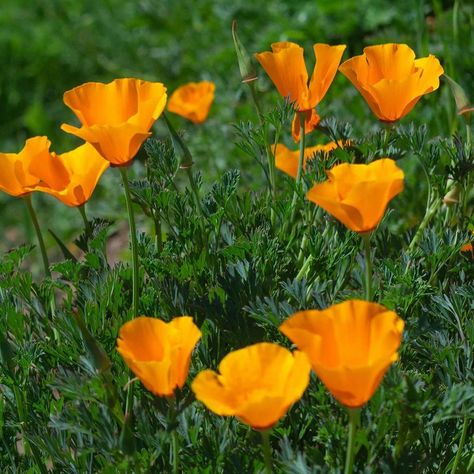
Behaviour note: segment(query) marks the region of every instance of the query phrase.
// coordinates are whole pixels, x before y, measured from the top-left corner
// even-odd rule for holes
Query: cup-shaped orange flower
[[[170,112],[177,114],[197,124],[204,122],[209,114],[210,108],[214,100],[215,84],[208,81],[202,81],[200,82],[191,82],[183,85],[176,89],[169,98],[167,107]]]
[[[390,365],[399,358],[397,351],[400,345],[404,326],[404,321],[398,317],[396,313],[376,303],[359,300],[350,300],[332,306],[324,310],[308,310],[295,313],[280,326],[280,330],[307,355],[314,371],[334,397],[345,406],[355,408],[364,405],[374,394]]]
[[[41,179],[40,184],[36,186],[36,190],[52,195],[65,204],[72,207],[80,206],[89,200],[102,174],[109,166],[109,162],[102,157],[91,144],[87,143],[71,151],[60,155],[53,152],[44,157],[43,161],[34,160],[28,170]]]
[[[162,83],[149,82],[137,79],[126,78],[115,80],[107,84],[94,82],[86,83],[64,93],[64,103],[74,112],[83,126],[79,128],[66,124],[61,125],[62,130],[77,136],[94,146],[99,153],[113,165],[120,166],[127,165],[135,156],[144,140],[150,135],[149,131],[154,122],[161,115],[166,103],[166,89]]]
[[[275,157],[275,164],[277,168],[293,178],[296,179],[298,170],[299,154],[299,150],[291,150],[283,144],[277,144],[274,151]],[[304,153],[304,158],[303,169],[305,169],[307,161],[313,158],[318,153],[322,153],[325,157],[332,151],[336,149],[339,146],[343,146],[342,142],[337,144],[333,141],[326,144],[321,144],[305,148]]]
[[[319,117],[313,110],[321,101],[327,92],[333,80],[345,49],[345,45],[332,46],[325,44],[315,44],[313,48],[316,60],[311,78],[308,84],[308,74],[304,59],[304,49],[293,42],[278,42],[271,44],[272,52],[257,53],[255,56],[267,73],[281,95],[294,104],[296,111],[305,113],[305,134],[314,129],[319,122]],[[299,139],[300,121],[299,115],[297,113],[293,126],[293,134],[295,139]]]
[[[39,177],[30,171],[30,166],[35,163],[41,164],[49,158],[49,152],[50,142],[46,136],[38,136],[26,140],[24,147],[19,153],[0,153],[0,165],[1,169],[0,176],[0,190],[16,197],[23,196],[35,190],[40,181]]]
[[[317,204],[335,217],[351,230],[360,233],[370,232],[376,228],[383,216],[389,201],[402,191],[404,186],[404,173],[396,164],[394,160],[387,158],[383,158],[368,164],[350,164],[346,163],[334,166],[331,170],[327,171],[328,180],[313,186],[306,195],[307,199]]]
[[[405,44],[396,44],[390,43],[366,47],[362,55],[356,56],[344,62],[339,69],[354,85],[365,99],[374,114],[383,122],[395,122],[409,113],[422,96],[438,89],[439,85],[439,78],[444,71],[438,59],[433,55],[423,58],[415,59],[415,52]]]
[[[155,395],[169,397],[173,396],[175,389],[183,387],[187,378],[192,352],[201,335],[199,328],[194,324],[192,318],[188,316],[177,317],[167,323],[159,319],[141,316],[126,323],[121,327],[117,344],[117,349],[128,366],[141,381],[145,387]]]
[[[309,382],[310,365],[306,357],[302,352],[296,351],[292,353],[288,350],[276,344],[270,343],[258,343],[230,353],[224,357],[219,365],[219,373],[209,370],[201,371],[193,382],[191,387],[197,398],[216,414],[226,416],[235,416],[256,430],[265,430],[273,427],[295,402],[301,398]]]

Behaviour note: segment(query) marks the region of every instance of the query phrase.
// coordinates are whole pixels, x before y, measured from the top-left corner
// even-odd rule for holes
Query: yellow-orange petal
[[[117,79],[108,84],[98,83],[87,83],[68,91],[64,95],[64,102],[74,112],[81,122],[83,128],[78,128],[64,123],[61,128],[65,131],[73,134],[92,144],[102,156],[113,164],[119,166],[124,165],[132,160],[143,142],[150,135],[149,131],[152,125],[162,112],[166,104],[166,88],[160,83],[149,82],[137,79]]]
[[[40,176],[42,183],[36,187],[36,191],[41,191],[52,195],[65,204],[74,207],[80,206],[89,200],[96,186],[98,181],[104,172],[109,166],[109,162],[102,157],[91,144],[87,143],[69,152],[59,155],[52,152],[48,163],[49,169],[40,165],[30,167],[31,171]],[[61,175],[65,173],[65,178]]]
[[[337,45],[333,46],[326,44],[320,44],[318,43],[313,46],[316,61],[309,85],[310,100],[314,107],[323,99],[335,77],[343,54],[346,47],[346,45]]]
[[[364,54],[352,58],[342,64],[339,69],[356,87],[363,96],[374,114],[381,120],[387,122],[395,122],[410,112],[417,102],[422,96],[435,90],[439,87],[439,77],[444,72],[438,60],[433,55],[415,60],[415,53],[407,45],[390,43],[364,48]]]
[[[305,116],[305,135],[310,133],[319,125],[320,121],[320,117],[314,109],[311,109],[304,112]],[[300,117],[299,113],[295,113],[292,123],[292,137],[295,142],[299,142],[301,133],[301,126]]]
[[[298,170],[299,150],[291,150],[283,144],[277,144],[274,150],[275,160],[275,164],[278,169],[284,172],[296,180]],[[322,153],[326,155],[338,147],[338,146],[335,142],[328,142],[330,143],[317,145],[305,148],[304,157],[303,169],[306,169],[306,164],[308,160],[313,158],[318,153]],[[340,146],[344,146],[341,143]]]
[[[0,164],[1,168],[0,179],[0,189],[8,194],[17,197],[27,194],[32,191],[34,191],[40,180],[39,177],[31,173],[30,169],[31,165],[37,163],[40,165],[48,160],[49,156],[49,148],[51,144],[47,137],[43,136],[38,136],[26,140],[24,147],[19,153],[0,153]]]
[[[372,231],[376,228],[383,216],[389,201],[403,190],[404,173],[392,159],[384,158],[368,164],[350,164],[346,163],[337,165],[327,172],[328,180],[322,183],[317,184],[307,192],[306,198],[322,207],[353,231],[361,233]]]
[[[147,389],[156,395],[163,396],[172,396],[177,387],[181,388],[184,384],[188,373],[191,354],[194,347],[201,335],[199,330],[188,316],[174,318],[171,322],[166,323],[156,318],[138,317],[124,324],[121,329],[117,343],[117,349],[129,367],[141,381]]]
[[[358,407],[366,403],[374,393],[389,366],[398,358],[397,351],[399,347],[404,326],[404,322],[393,312],[378,304],[359,300],[351,300],[331,306],[324,310],[311,310],[295,313],[280,326],[280,330],[306,354],[311,363],[313,369],[335,398],[345,405],[351,407]]]
[[[203,81],[199,82],[191,82],[178,87],[169,98],[167,107],[169,111],[179,115],[197,124],[204,122],[207,118],[209,111],[214,99],[215,84],[208,81]]]
[[[308,110],[313,107],[308,103],[309,96],[308,83],[308,75],[304,59],[304,50],[297,44],[290,42],[280,42],[272,44],[272,52],[257,53],[255,56],[274,84],[282,97],[287,98],[291,103],[296,102],[298,110]]]
[[[210,409],[219,415],[232,415],[238,417],[245,423],[258,430],[268,429],[275,424],[302,395],[309,381],[309,363],[305,355],[297,351],[293,353],[275,344],[269,343],[260,343],[229,353],[221,362],[219,366],[219,374],[209,370],[201,371],[191,385],[197,399],[201,401]]]

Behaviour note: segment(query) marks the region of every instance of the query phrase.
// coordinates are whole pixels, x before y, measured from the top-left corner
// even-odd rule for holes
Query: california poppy
[[[203,81],[199,82],[191,82],[178,87],[169,98],[167,107],[169,111],[179,115],[197,124],[204,122],[209,114],[209,111],[214,99],[215,84],[208,81]]]
[[[404,173],[396,164],[394,160],[387,158],[383,158],[368,164],[351,164],[345,163],[337,165],[327,172],[328,180],[313,186],[306,195],[307,199],[317,204],[335,217],[347,227],[352,230],[359,233],[370,232],[376,228],[383,216],[389,201],[404,189]]]
[[[332,306],[324,310],[308,310],[295,313],[280,326],[280,330],[307,355],[314,371],[336,399],[347,407],[355,408],[364,405],[373,395],[390,365],[399,358],[397,351],[400,346],[404,323],[395,313],[378,304],[360,300],[350,300]]]
[[[2,170],[0,174],[0,189],[9,194],[16,197],[25,195],[35,190],[41,179],[31,171],[31,165],[37,163],[39,167],[48,159],[50,142],[46,136],[38,136],[26,140],[24,147],[19,153],[0,153],[0,161]]]
[[[423,58],[415,59],[415,52],[405,44],[397,44],[389,43],[364,48],[363,54],[349,59],[338,68],[354,85],[359,91],[367,102],[373,113],[383,122],[395,122],[409,113],[422,96],[439,88],[439,78],[444,71],[438,59],[433,55]]]
[[[272,52],[257,53],[255,56],[267,73],[282,96],[295,103],[296,112],[305,113],[305,135],[313,130],[319,122],[319,115],[313,110],[321,101],[332,83],[346,46],[342,45],[332,46],[325,44],[315,44],[313,48],[316,60],[311,79],[308,85],[308,73],[305,65],[303,48],[293,42],[278,42],[271,44]],[[299,141],[300,119],[297,113],[293,125],[293,137]]]
[[[274,151],[275,157],[275,164],[278,169],[284,172],[288,175],[296,179],[298,170],[299,154],[299,150],[291,150],[283,144],[277,144]],[[322,144],[310,147],[306,147],[304,151],[304,159],[303,170],[306,166],[306,162],[314,157],[317,153],[321,153],[326,156],[332,151],[336,149],[339,146],[334,142],[330,142],[326,144]],[[342,142],[338,144],[342,147]]]
[[[162,83],[156,83],[135,79],[125,79],[117,79],[107,84],[91,82],[84,84],[66,92],[64,96],[64,103],[76,114],[82,125],[81,129],[64,123],[60,128],[79,137],[93,145],[100,154],[114,166],[126,166],[135,156],[144,140],[150,135],[149,131],[154,122],[161,115],[166,103],[166,89]]]
[[[41,182],[36,186],[36,190],[44,192],[52,195],[65,204],[72,207],[80,206],[89,200],[102,174],[109,167],[109,162],[100,155],[92,145],[87,143],[71,151],[60,155],[52,152],[45,156],[41,162],[37,160],[31,163],[29,170],[41,179]]]
[[[169,397],[173,395],[176,388],[182,388],[185,383],[188,373],[192,351],[201,336],[200,330],[193,322],[192,318],[188,316],[177,317],[167,323],[159,319],[141,316],[126,323],[121,327],[117,344],[117,349],[129,367],[149,391],[156,395]]]
[[[224,357],[219,365],[219,373],[209,370],[205,370],[199,373],[192,383],[191,387],[195,394],[197,399],[201,401],[211,410],[218,415],[235,416],[256,430],[266,430],[273,426],[303,394],[309,382],[310,365],[305,355],[298,351],[292,352],[276,344],[270,343],[258,343],[230,353]]]

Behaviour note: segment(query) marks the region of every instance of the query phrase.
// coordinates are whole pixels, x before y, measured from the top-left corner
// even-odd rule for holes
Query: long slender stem
[[[138,259],[138,248],[136,231],[136,227],[133,208],[129,185],[127,171],[127,167],[120,167],[119,169],[121,174],[124,188],[129,222],[132,253],[132,312],[133,310],[132,318],[138,317],[138,299],[139,287],[138,276],[139,272]]]
[[[161,253],[163,247],[162,230],[161,217],[158,215],[154,215],[153,218],[155,233],[155,245],[156,251]]]
[[[172,470],[173,474],[178,474],[179,470],[179,441],[177,429],[178,402],[175,396],[167,401],[169,401],[169,412],[168,417],[171,430],[171,452]]]
[[[262,442],[262,447],[264,458],[265,466],[265,470],[266,474],[271,474],[272,472],[272,458],[270,440],[270,430],[266,430],[261,432]]]
[[[456,474],[458,467],[459,462],[462,454],[462,452],[465,442],[468,429],[469,420],[467,416],[465,416],[464,419],[463,426],[461,434],[461,436],[453,465],[451,472],[451,474]]]
[[[77,207],[82,217],[84,224],[85,231],[88,236],[92,235],[91,234],[91,226],[89,220],[88,220],[85,208],[85,203]]]
[[[345,465],[344,474],[352,474],[355,454],[355,436],[356,432],[359,413],[358,409],[354,409],[348,408],[349,417],[348,436],[348,440]]]
[[[40,249],[42,257],[45,273],[49,278],[51,275],[48,258],[45,246],[37,216],[32,204],[31,195],[27,194],[24,198],[31,220],[35,229]]]
[[[373,297],[372,278],[372,268],[371,253],[370,240],[371,232],[361,234],[362,239],[364,247],[365,263],[365,298],[367,301],[371,301]]]
[[[295,190],[293,196],[291,207],[292,211],[290,222],[293,222],[296,211],[296,205],[298,197],[300,190],[300,186],[303,168],[304,163],[305,141],[305,114],[300,112],[296,112],[299,114],[300,124],[300,142],[299,153],[298,168],[295,186]]]

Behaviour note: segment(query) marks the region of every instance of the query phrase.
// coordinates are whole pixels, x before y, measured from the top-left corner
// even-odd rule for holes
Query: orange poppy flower
[[[107,84],[90,82],[68,91],[64,94],[64,103],[76,114],[82,125],[81,129],[64,123],[61,129],[77,136],[94,146],[99,153],[114,166],[126,166],[135,156],[144,140],[151,134],[149,131],[154,122],[161,115],[166,103],[166,89],[163,84],[128,78],[126,79],[117,79]]]
[[[354,84],[367,102],[372,111],[382,122],[394,122],[408,114],[423,95],[438,89],[439,85],[439,78],[444,71],[438,59],[433,55],[423,58],[415,59],[415,52],[405,44],[388,44],[366,47],[363,54],[352,58],[344,62],[338,69]]]
[[[35,189],[52,195],[65,204],[72,207],[80,206],[89,200],[102,174],[109,167],[109,162],[102,157],[91,144],[87,143],[69,152],[59,155],[53,152],[44,157],[41,162],[37,160],[31,163],[29,170],[41,179],[41,183]]]
[[[193,322],[192,318],[188,316],[177,317],[167,323],[159,319],[141,316],[126,323],[121,327],[119,337],[117,341],[117,349],[128,366],[141,381],[145,387],[155,395],[171,397],[177,387],[182,388],[185,383],[188,373],[192,351],[201,336],[200,330]]]
[[[169,99],[167,108],[171,112],[179,115],[191,121],[197,125],[205,121],[209,113],[210,108],[214,100],[215,84],[206,80],[201,82],[191,82],[181,86],[175,90]]]
[[[312,76],[308,85],[308,73],[305,65],[303,48],[293,42],[278,42],[271,44],[272,52],[257,53],[255,56],[267,73],[281,95],[295,103],[296,111],[305,113],[305,135],[313,130],[319,122],[319,117],[313,109],[320,103],[332,83],[346,46],[342,45],[332,46],[325,44],[315,44],[313,48],[316,60]],[[297,113],[293,123],[293,137],[299,141],[300,119]]]
[[[191,385],[197,399],[204,403],[208,408],[218,415],[235,416],[256,430],[265,430],[270,428],[278,422],[295,402],[301,398],[309,382],[310,365],[305,355],[298,351],[292,353],[279,345],[271,343],[258,343],[230,353],[224,357],[219,365],[219,373],[209,370],[201,371]]]
[[[473,255],[474,257],[474,252],[472,243],[467,243],[462,246],[460,250],[462,251],[460,252],[471,252]]]
[[[31,164],[36,162],[40,164],[48,159],[50,142],[46,136],[38,136],[26,140],[24,147],[18,154],[14,153],[0,153],[1,172],[0,175],[0,190],[1,190],[13,196],[18,197],[25,195],[35,190],[35,187],[39,184],[40,180],[35,174],[30,171]]]
[[[315,185],[308,191],[306,198],[320,206],[353,231],[360,233],[370,232],[376,228],[383,216],[389,201],[404,189],[404,173],[391,158],[383,158],[368,164],[351,164],[345,163],[337,165],[327,172],[328,180]]]
[[[360,300],[350,300],[330,307],[324,310],[308,310],[295,313],[280,326],[280,330],[307,355],[314,371],[334,397],[345,406],[355,408],[364,405],[374,394],[389,366],[398,359],[397,351],[400,346],[404,323],[395,313],[378,304]]]
[[[293,178],[297,177],[299,157],[299,150],[292,151],[283,144],[277,144],[274,151],[275,157],[275,164],[277,168]],[[326,144],[322,144],[310,147],[306,147],[304,151],[304,158],[303,169],[306,169],[306,162],[314,157],[317,153],[321,153],[327,156],[331,151],[335,150],[339,145],[334,142],[330,142]],[[339,146],[343,146],[340,141]]]

